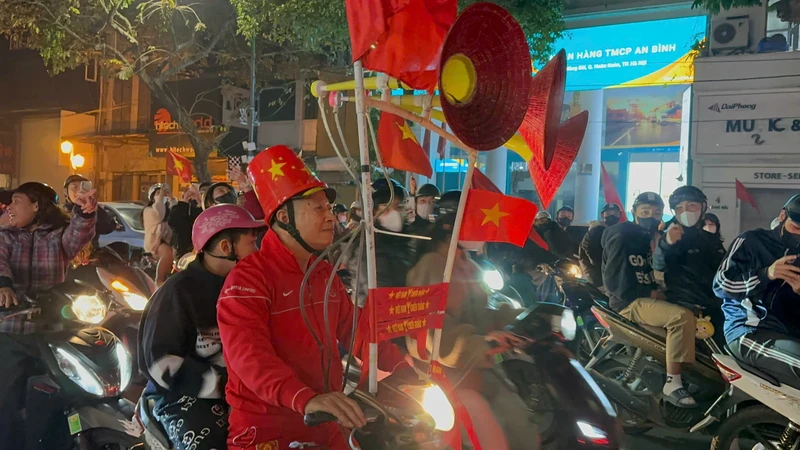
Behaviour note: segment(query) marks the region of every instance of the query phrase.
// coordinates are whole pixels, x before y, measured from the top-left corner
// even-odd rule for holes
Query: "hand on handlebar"
[[[19,304],[19,302],[15,293],[11,288],[6,287],[4,288],[0,288],[0,306],[4,307],[4,308],[8,309]]]
[[[526,340],[510,332],[504,331],[491,331],[484,337],[490,344],[494,343],[493,347],[489,352],[490,355],[501,353],[514,347],[526,345],[527,341]]]
[[[365,426],[367,422],[364,414],[356,401],[346,396],[341,391],[318,395],[310,400],[306,405],[305,414],[319,411],[329,413],[336,417],[343,426],[350,428],[361,428]]]

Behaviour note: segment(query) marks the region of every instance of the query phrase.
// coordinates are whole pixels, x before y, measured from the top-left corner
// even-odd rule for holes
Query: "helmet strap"
[[[292,198],[286,204],[287,208],[287,212],[289,219],[289,223],[284,223],[276,219],[275,222],[279,227],[285,231],[309,253],[314,255],[318,255],[322,252],[315,249],[308,244],[302,237],[299,231],[296,227],[295,217]]]

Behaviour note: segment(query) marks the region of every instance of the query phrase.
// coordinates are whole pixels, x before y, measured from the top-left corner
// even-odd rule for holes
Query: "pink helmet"
[[[234,229],[253,229],[266,227],[265,222],[255,220],[251,214],[243,208],[235,205],[227,204],[220,204],[211,207],[202,212],[195,221],[192,230],[192,240],[193,246],[196,252],[200,252],[212,237],[225,230]]]

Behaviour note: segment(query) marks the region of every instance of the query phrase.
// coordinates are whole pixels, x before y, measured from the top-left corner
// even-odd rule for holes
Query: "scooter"
[[[719,374],[710,355],[720,350],[713,340],[713,326],[707,321],[698,326],[697,339],[703,343],[698,346],[695,363],[687,366],[682,373],[683,380],[698,405],[694,408],[681,408],[673,405],[665,400],[662,391],[666,378],[666,331],[662,328],[640,325],[626,319],[609,308],[598,304],[591,308],[597,320],[610,332],[595,349],[586,368],[598,384],[615,405],[627,434],[641,434],[655,427],[664,427],[682,431],[687,430],[701,419],[706,411],[726,388],[725,382]]]
[[[131,356],[121,341],[109,330],[97,326],[105,317],[110,299],[106,294],[79,280],[70,280],[41,295],[20,297],[20,306],[2,320],[18,315],[28,315],[40,325],[36,336],[39,356],[25,389],[24,409],[17,411],[15,428],[22,431],[13,435],[14,449],[33,450],[94,450],[103,448],[132,449],[142,445],[131,421],[134,405],[120,396],[131,381],[132,371]]]
[[[743,363],[728,355],[715,353],[713,358],[723,378],[729,382],[730,386],[706,412],[705,418],[690,430],[696,432],[708,429],[715,429],[710,450],[733,450],[742,449],[765,450],[795,450],[800,448],[800,390],[781,384],[775,378],[753,366]]]

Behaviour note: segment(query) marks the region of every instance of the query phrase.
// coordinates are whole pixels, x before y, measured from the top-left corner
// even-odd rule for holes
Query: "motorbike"
[[[666,378],[666,332],[663,328],[644,326],[628,320],[604,305],[598,303],[591,309],[600,324],[606,328],[609,334],[603,338],[592,354],[592,358],[585,366],[597,383],[616,406],[626,434],[641,434],[655,427],[664,427],[682,431],[687,430],[704,416],[704,412],[725,389],[725,382],[717,370],[711,357],[712,353],[719,352],[719,348],[713,340],[713,326],[708,322],[697,329],[698,346],[695,363],[685,366],[681,377],[697,403],[696,408],[681,408],[673,405],[665,400],[662,391]]]
[[[144,387],[146,380],[138,368],[137,339],[142,314],[150,297],[157,288],[153,279],[142,270],[134,266],[123,255],[129,254],[124,248],[116,247],[122,254],[108,246],[97,249],[93,254],[88,264],[72,268],[68,276],[87,282],[97,289],[108,293],[111,300],[108,312],[101,325],[118,336],[133,355],[134,375],[132,386]]]
[[[619,449],[621,444],[621,430],[616,421],[615,411],[595,382],[560,342],[575,336],[576,324],[571,310],[560,305],[541,303],[521,314],[507,330],[525,339],[530,345],[509,350],[498,355],[499,363],[497,367],[514,387],[532,411],[540,428],[543,448],[576,450]],[[393,410],[383,411],[383,404],[357,390],[352,394],[362,407],[368,419],[368,426],[363,430],[354,430],[351,434],[351,449],[357,450],[353,438],[357,439],[364,449],[407,449],[429,448],[404,436],[411,431],[408,425],[397,427],[404,422],[392,416]],[[433,419],[434,427],[446,431],[454,426],[453,410],[441,389],[429,385],[422,388],[423,397],[419,402]],[[325,413],[309,413],[305,418],[307,425],[312,426],[335,420],[332,415]],[[425,443],[437,444],[436,438]]]
[[[706,412],[706,417],[689,431],[696,432],[710,428],[715,428],[710,450],[734,450],[741,449],[766,450],[792,450],[800,448],[800,390],[782,384],[772,376],[751,365],[744,363],[726,354],[716,353],[712,355],[721,375],[731,385]]]
[[[36,336],[39,356],[24,391],[24,408],[15,413],[15,428],[22,431],[12,437],[15,449],[32,450],[66,450],[133,449],[142,445],[130,419],[133,415],[134,405],[120,396],[129,384],[132,376],[132,360],[124,344],[109,330],[97,326],[105,317],[110,299],[108,295],[79,280],[70,280],[55,287],[45,293],[21,297],[19,306],[6,311],[11,313],[2,320],[19,315],[29,315],[39,326]]]

